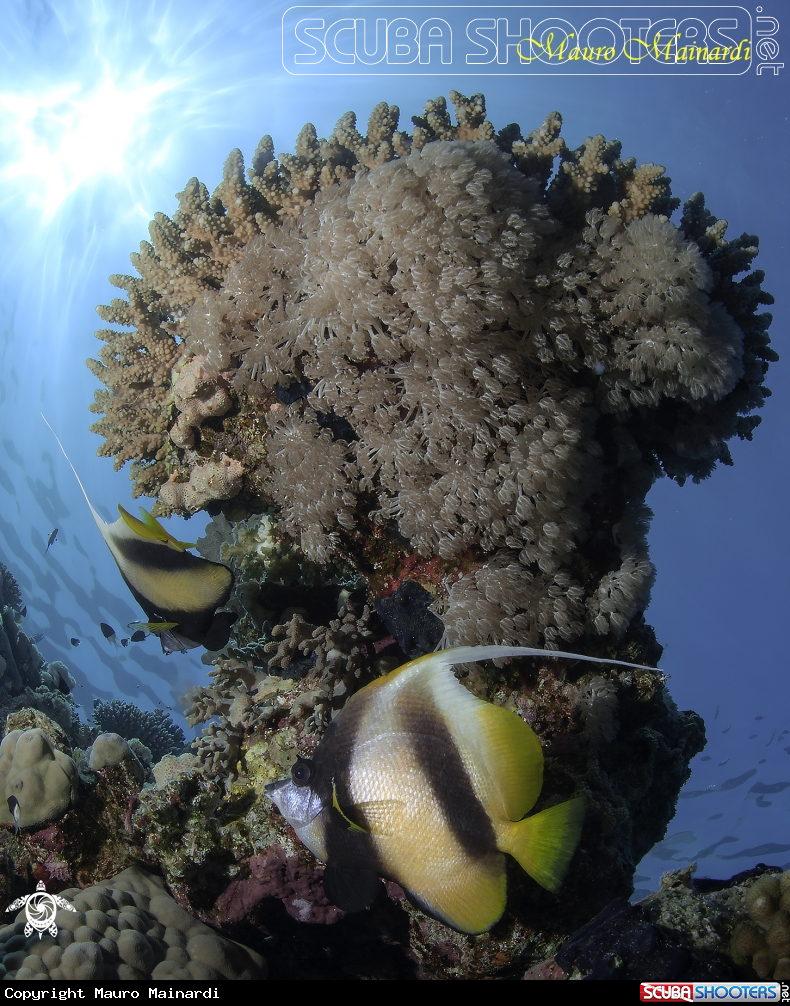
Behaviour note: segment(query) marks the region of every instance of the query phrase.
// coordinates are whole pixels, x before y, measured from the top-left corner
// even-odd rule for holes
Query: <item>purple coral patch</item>
[[[300,922],[332,924],[340,920],[345,913],[331,904],[325,896],[322,881],[324,869],[302,865],[297,857],[288,857],[280,846],[273,846],[263,855],[251,857],[246,861],[252,875],[245,879],[232,881],[216,901],[216,908],[225,920],[231,922],[241,921],[262,899],[273,897],[282,901],[289,915]]]

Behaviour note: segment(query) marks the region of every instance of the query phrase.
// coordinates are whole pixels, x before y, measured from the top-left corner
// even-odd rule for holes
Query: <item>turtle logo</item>
[[[54,920],[59,907],[76,913],[76,910],[67,900],[57,895],[47,893],[43,881],[39,881],[35,893],[18,898],[6,909],[7,913],[24,907],[27,921],[24,930],[25,937],[29,937],[34,931],[38,931],[39,940],[45,931],[49,932],[52,937],[57,937],[58,929]]]

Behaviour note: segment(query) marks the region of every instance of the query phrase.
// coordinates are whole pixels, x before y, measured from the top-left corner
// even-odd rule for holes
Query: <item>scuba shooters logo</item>
[[[747,1001],[786,1002],[790,1001],[790,984],[784,981],[768,981],[758,982],[700,981],[678,982],[640,982],[640,1000],[644,1002],[677,1001]]]
[[[753,57],[754,17],[743,5],[652,4],[532,5],[392,5],[385,2],[378,6],[293,6],[282,15],[283,66],[288,73],[299,75],[437,74],[534,75],[538,74],[583,75],[739,75],[750,71]],[[774,38],[763,39],[759,58],[774,60],[779,50]],[[758,35],[775,34],[779,27],[776,18],[759,18]]]
[[[56,937],[58,932],[55,917],[58,909],[63,909],[73,912],[77,912],[75,908],[63,898],[57,895],[52,895],[47,892],[43,881],[39,881],[35,892],[17,899],[5,910],[8,912],[15,911],[23,907],[25,911],[26,923],[24,930],[25,937],[29,937],[34,931],[38,931],[39,940],[47,930],[52,937]]]

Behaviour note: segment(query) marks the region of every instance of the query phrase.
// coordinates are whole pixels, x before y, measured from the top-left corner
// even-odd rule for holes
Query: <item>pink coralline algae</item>
[[[262,899],[276,898],[282,901],[289,915],[299,922],[331,924],[340,920],[346,914],[332,905],[325,896],[322,883],[323,868],[304,866],[296,856],[289,857],[280,846],[273,846],[263,855],[250,857],[246,863],[252,875],[245,879],[232,881],[218,899],[215,906],[221,918],[228,922],[237,922],[247,916]]]

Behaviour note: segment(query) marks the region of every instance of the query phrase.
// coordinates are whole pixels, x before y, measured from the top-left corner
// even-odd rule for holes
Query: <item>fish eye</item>
[[[313,764],[310,760],[299,758],[293,767],[291,773],[293,783],[297,786],[304,786],[308,784],[313,774]]]

